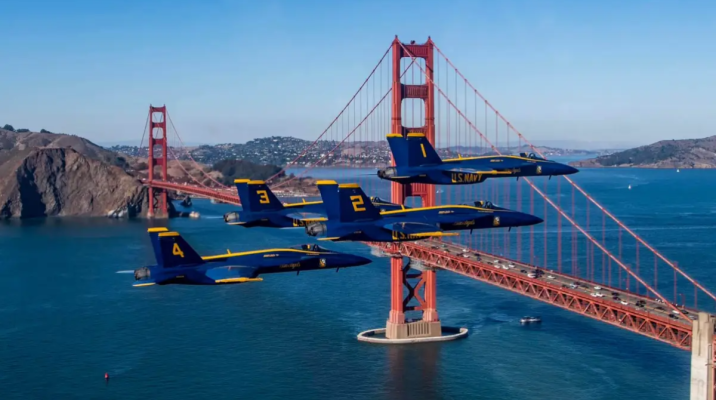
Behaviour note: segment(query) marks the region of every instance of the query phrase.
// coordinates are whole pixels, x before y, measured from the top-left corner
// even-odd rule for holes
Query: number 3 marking
[[[359,212],[366,211],[366,209],[364,206],[364,202],[362,196],[356,195],[358,196],[351,196],[350,199],[355,212]]]
[[[270,201],[268,197],[267,192],[266,190],[258,190],[257,193],[259,196],[260,204],[266,204],[270,203]]]
[[[178,256],[179,256],[182,258],[184,258],[184,254],[180,248],[177,243],[174,243],[173,248],[173,255]]]

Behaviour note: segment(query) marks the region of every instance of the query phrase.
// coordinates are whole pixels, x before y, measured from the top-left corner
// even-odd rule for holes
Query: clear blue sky
[[[519,1],[396,1],[374,0],[347,1],[115,0],[19,0],[1,2],[0,124],[78,134],[99,142],[140,139],[148,104],[167,104],[184,141],[242,142],[255,137],[278,134],[312,138],[322,131],[354,92],[397,33],[405,41],[423,42],[429,35],[477,87],[532,140],[564,139],[647,143],[658,139],[703,137],[716,134],[716,98],[716,1],[609,0]]]

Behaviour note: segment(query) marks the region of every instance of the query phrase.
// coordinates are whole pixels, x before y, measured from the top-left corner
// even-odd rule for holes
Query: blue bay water
[[[445,325],[469,327],[470,335],[466,340],[439,344],[385,347],[357,342],[355,335],[362,330],[385,326],[389,304],[389,261],[374,258],[374,263],[360,268],[267,276],[261,283],[212,287],[173,286],[132,288],[132,274],[116,274],[154,261],[146,230],[151,222],[69,218],[1,223],[0,233],[0,399],[53,398],[71,399],[278,398],[307,399],[329,398],[522,399],[679,399],[688,396],[690,354],[667,345],[449,272],[438,272],[438,301],[440,317]],[[707,287],[715,289],[713,250],[716,240],[716,171],[668,170],[584,170],[573,178],[640,235]],[[167,222],[203,255],[314,242],[301,230],[246,229],[224,225],[221,215],[235,207],[194,200],[202,219],[178,219]],[[443,201],[466,202],[485,197],[515,208],[516,182],[508,188],[486,183],[464,191],[437,194]],[[310,172],[315,177],[359,182],[373,193],[389,199],[386,185],[375,179],[373,170],[325,170]],[[557,230],[555,211],[547,211],[548,262],[556,260],[554,238],[565,228]],[[563,180],[558,194],[556,179],[547,182],[547,193],[571,206],[571,192]],[[366,246],[349,243],[332,243],[325,246],[373,258]],[[522,315],[542,315],[542,326],[525,328],[518,323]],[[536,258],[543,259],[541,227],[536,228]],[[512,231],[509,248],[501,249],[516,258],[516,236],[521,233]],[[570,245],[564,244],[562,261],[566,272],[570,266]],[[671,293],[671,276],[659,276],[659,285]],[[608,227],[605,240],[615,246],[616,230]],[[712,310],[714,305],[701,295],[698,307]],[[527,233],[523,232],[522,257],[529,253]],[[601,224],[590,221],[592,234],[602,235]],[[586,211],[586,202],[575,203],[577,217]],[[535,201],[535,215],[543,216],[542,203]],[[636,248],[624,240],[625,257]],[[102,377],[106,371],[112,377],[107,384]],[[547,179],[534,180],[541,189]]]

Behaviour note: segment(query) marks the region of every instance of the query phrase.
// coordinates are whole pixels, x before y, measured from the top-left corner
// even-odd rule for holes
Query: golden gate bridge
[[[391,301],[385,336],[397,337],[430,335],[431,328],[413,329],[421,324],[439,326],[435,270],[448,270],[666,343],[692,353],[691,398],[714,399],[714,371],[716,356],[714,342],[714,316],[698,308],[712,308],[716,296],[622,222],[568,175],[552,179],[492,179],[480,184],[455,187],[442,191],[431,185],[390,183],[391,202],[402,204],[411,201],[427,206],[484,200],[540,216],[544,221],[543,225],[507,230],[479,230],[472,234],[435,240],[395,243],[366,243],[390,255],[408,257],[424,266],[417,272],[403,266],[401,257],[391,257]],[[347,167],[371,167],[371,154],[361,154],[361,143],[382,141],[388,133],[423,133],[434,146],[469,152],[531,151],[544,156],[522,133],[479,92],[430,38],[423,44],[403,43],[396,37],[357,91],[323,132],[280,172],[266,180],[276,190],[349,152]],[[167,216],[167,191],[178,191],[240,205],[235,188],[225,186],[205,172],[187,151],[187,155],[204,177],[197,179],[184,169],[192,184],[171,182],[167,173],[168,157],[179,159],[168,145],[168,130],[175,132],[181,150],[184,146],[166,108],[150,106],[145,135],[148,131],[149,175],[144,181],[152,200],[148,216]],[[373,176],[355,178],[369,196],[386,183]],[[307,154],[321,140],[336,144],[315,161],[308,162]],[[285,179],[277,180],[290,167],[302,167],[302,171]],[[422,312],[419,320],[405,319],[408,312]],[[162,168],[157,177],[155,167]]]

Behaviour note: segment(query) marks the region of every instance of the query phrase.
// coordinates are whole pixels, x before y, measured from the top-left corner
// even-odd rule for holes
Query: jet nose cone
[[[510,220],[511,224],[508,225],[517,227],[521,226],[529,226],[539,224],[543,222],[543,219],[531,214],[523,213],[516,213]]]
[[[566,171],[565,174],[566,175],[574,174],[579,172],[579,170],[571,166],[567,165],[564,166],[564,167]]]
[[[527,225],[535,225],[541,223],[545,221],[541,218],[533,215],[526,214],[526,220],[528,221]]]
[[[355,256],[354,254],[353,258],[354,260],[353,264],[356,266],[360,266],[364,265],[369,264],[372,262],[370,259],[360,256]]]

